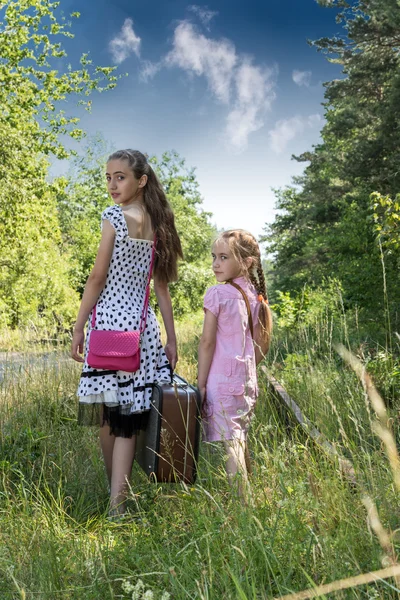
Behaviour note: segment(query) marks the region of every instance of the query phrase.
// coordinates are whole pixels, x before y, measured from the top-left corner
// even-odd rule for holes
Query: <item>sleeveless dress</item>
[[[149,305],[145,331],[141,336],[140,369],[134,373],[113,370],[93,369],[87,363],[87,357],[90,340],[92,311],[88,319],[85,348],[85,359],[77,393],[79,397],[78,423],[87,425],[108,423],[114,436],[130,437],[145,426],[150,407],[153,387],[156,381],[171,380],[171,368],[161,343],[159,326],[153,310]],[[125,331],[139,329],[151,259],[153,242],[129,237],[127,225],[121,206],[115,205],[106,209],[102,214],[102,220],[107,219],[115,230],[114,247],[105,285],[97,301],[96,318],[96,329]]]
[[[207,399],[203,423],[204,441],[210,442],[237,439],[245,441],[255,407],[258,391],[254,345],[249,327],[249,321],[245,302],[240,292],[233,286],[227,283],[213,286],[207,290],[204,300],[204,309],[210,310],[217,319],[216,345],[206,384],[206,395]],[[254,286],[244,277],[238,277],[232,280],[247,294],[254,324],[258,322],[259,304]]]

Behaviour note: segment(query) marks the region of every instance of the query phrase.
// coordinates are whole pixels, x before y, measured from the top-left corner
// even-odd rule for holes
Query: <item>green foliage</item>
[[[334,333],[334,331],[342,329],[343,323],[343,301],[341,283],[333,278],[324,282],[325,285],[315,288],[305,285],[301,291],[291,293],[277,291],[278,302],[270,306],[276,315],[276,323],[280,330],[287,332],[295,331],[305,328],[309,328],[313,331],[319,331],[327,324],[329,324],[328,331],[330,328],[330,338]]]
[[[88,98],[93,91],[103,91],[116,86],[116,78],[113,73],[115,68],[105,67],[93,67],[92,62],[85,53],[80,59],[81,67],[75,71],[71,68],[61,75],[55,67],[55,63],[65,58],[66,54],[60,42],[53,40],[57,37],[74,37],[70,30],[70,25],[63,17],[60,23],[54,15],[59,3],[48,0],[8,0],[2,4],[3,21],[0,22],[0,105],[5,109],[2,118],[11,128],[23,133],[33,155],[40,151],[46,155],[52,153],[61,158],[65,158],[69,155],[59,138],[59,134],[68,134],[75,139],[82,137],[83,133],[77,126],[79,119],[76,115],[67,115],[64,110],[59,110],[57,103],[76,93],[80,98],[78,103],[90,111],[91,102]]]
[[[61,252],[61,237],[58,222],[55,198],[55,189],[45,181],[46,166],[44,161],[33,161],[26,148],[23,152],[15,145],[0,168],[0,221],[3,233],[0,240],[0,303],[3,307],[2,316],[2,325],[16,326],[35,321],[37,326],[41,321],[45,327],[51,323],[57,327],[61,327],[71,321],[76,310],[78,297],[68,283],[68,268],[67,257]],[[36,172],[24,176],[26,169],[31,167]],[[16,160],[12,161],[12,154]]]
[[[395,240],[396,205],[382,205],[382,198],[394,198],[400,187],[399,155],[400,141],[400,126],[398,106],[400,95],[400,56],[398,46],[400,31],[400,14],[396,0],[362,0],[351,3],[341,1],[323,2],[319,4],[341,8],[338,19],[346,30],[346,37],[322,38],[312,44],[317,50],[326,54],[330,61],[342,66],[343,76],[325,84],[325,124],[322,130],[322,143],[295,159],[308,164],[303,175],[294,179],[294,186],[277,192],[277,208],[281,211],[263,238],[269,245],[269,250],[275,254],[274,288],[286,291],[299,291],[306,283],[316,287],[332,275],[342,282],[345,307],[363,307],[367,320],[384,311],[384,277],[381,253],[371,213],[371,194],[375,192],[377,223],[382,232],[391,236],[390,252],[385,253],[384,263],[389,310],[395,324],[399,309],[400,285],[398,274],[400,252]]]
[[[69,274],[71,286],[82,295],[87,278],[92,268],[99,245],[101,234],[101,214],[110,203],[110,198],[106,188],[104,169],[106,159],[111,151],[102,136],[98,134],[88,140],[83,155],[73,157],[70,169],[66,177],[57,181],[64,184],[60,189],[57,200],[59,219],[65,251],[69,253]]]
[[[161,160],[154,157],[150,160],[162,184],[175,213],[176,226],[181,238],[185,262],[193,263],[211,256],[210,244],[211,238],[215,231],[209,223],[210,213],[206,212],[201,209],[202,200],[199,191],[199,185],[196,178],[195,170],[187,168],[184,160],[174,151],[163,153]]]
[[[368,372],[372,375],[374,383],[383,397],[390,406],[397,406],[398,400],[400,396],[400,361],[393,353],[382,347],[372,348],[362,348],[363,358],[365,362]]]
[[[398,251],[400,248],[400,194],[397,194],[393,201],[388,195],[384,196],[375,191],[371,196],[372,204],[373,202],[375,230],[386,248]]]
[[[170,290],[174,311],[174,315],[178,318],[188,314],[192,314],[202,308],[204,295],[206,288],[214,283],[214,278],[209,267],[205,261],[195,261],[191,262],[183,261],[179,268],[179,278],[177,282],[170,284]]]
[[[60,135],[67,134],[78,140],[84,133],[77,127],[79,118],[59,110],[60,102],[72,95],[79,98],[78,103],[90,108],[89,95],[94,91],[100,91],[114,87],[116,80],[112,68],[93,67],[85,54],[81,59],[81,68],[74,70],[69,67],[63,75],[54,67],[67,56],[57,37],[73,37],[66,22],[57,20],[55,14],[58,3],[47,0],[9,0],[0,6],[0,102],[2,108],[0,119],[0,223],[2,230],[0,245],[0,306],[2,310],[2,324],[14,326],[40,321],[47,326],[51,323],[61,328],[69,325],[76,311],[78,296],[69,282],[69,256],[64,252],[57,212],[56,195],[62,193],[63,181],[49,185],[47,180],[48,162],[44,157],[53,154],[60,158],[68,157],[68,153],[60,140]]]

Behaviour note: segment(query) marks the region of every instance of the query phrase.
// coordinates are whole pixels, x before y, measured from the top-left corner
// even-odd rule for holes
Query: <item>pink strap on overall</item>
[[[150,293],[150,285],[155,259],[155,254],[157,241],[156,234],[154,234],[154,238],[151,259],[149,270],[148,278],[146,288],[145,298],[140,321],[139,333],[142,334],[145,330],[147,318]],[[91,327],[94,329],[96,322],[96,312],[97,302],[93,308],[91,323]]]

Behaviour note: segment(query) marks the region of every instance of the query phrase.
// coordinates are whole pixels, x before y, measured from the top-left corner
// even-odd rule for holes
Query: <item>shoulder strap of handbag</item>
[[[253,325],[253,321],[251,312],[250,305],[248,298],[246,294],[242,288],[231,280],[227,281],[227,283],[228,283],[237,289],[241,294],[242,295],[246,305],[248,316],[248,323],[252,338],[254,338]]]
[[[150,266],[149,271],[146,288],[145,298],[140,321],[139,333],[142,334],[145,330],[147,318],[150,293],[150,284],[154,265],[155,259],[155,255],[157,240],[156,235],[154,235]],[[96,312],[97,302],[93,309],[91,322],[92,330],[96,324]]]

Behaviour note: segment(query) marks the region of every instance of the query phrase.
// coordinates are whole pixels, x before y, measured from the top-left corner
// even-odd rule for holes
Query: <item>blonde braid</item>
[[[266,287],[266,283],[264,273],[261,262],[261,258],[259,257],[257,268],[257,272],[259,284],[258,287],[258,293],[262,295],[265,301],[268,303],[268,296]]]
[[[248,272],[249,277],[250,281],[258,293],[259,293],[259,285],[257,277],[256,277],[253,269],[251,268]]]
[[[258,322],[261,327],[261,338],[258,347],[259,353],[260,351],[263,358],[269,350],[273,326],[272,319],[272,314],[269,306],[265,278],[262,266],[260,253],[257,255],[255,269],[257,273],[257,279],[255,276],[253,270],[253,276],[250,278],[258,293],[258,298],[260,302],[260,306],[258,318]]]

